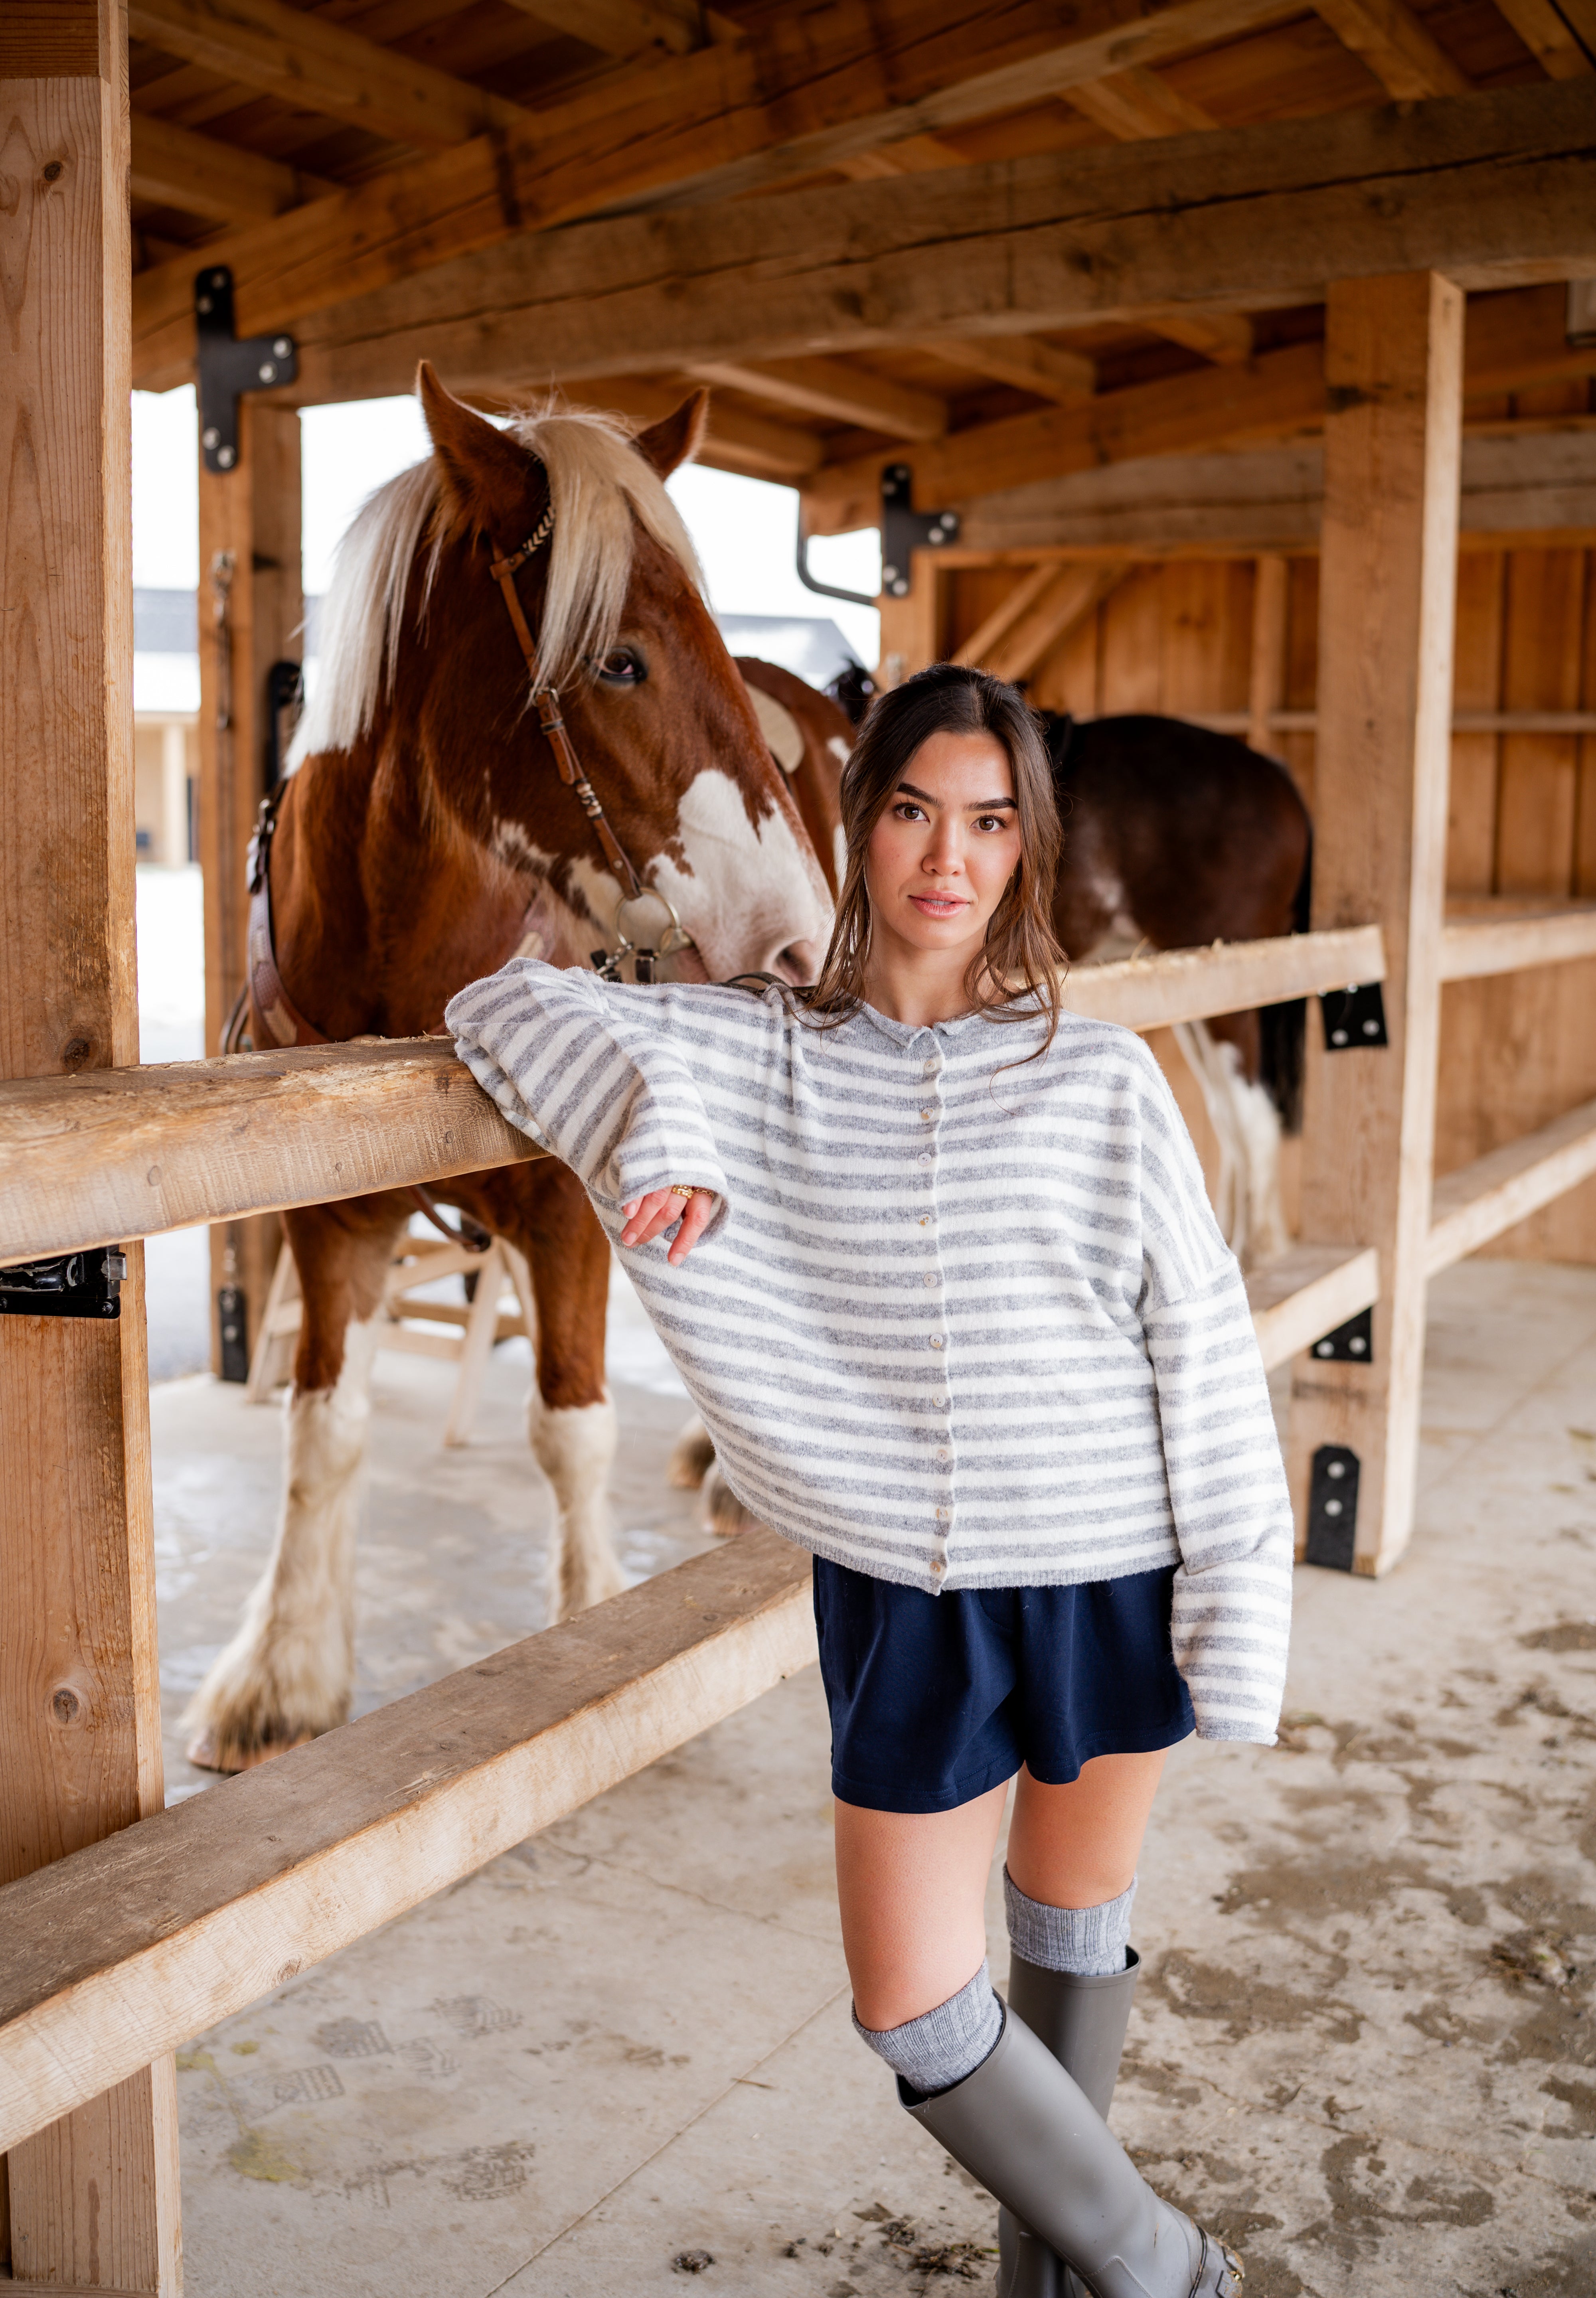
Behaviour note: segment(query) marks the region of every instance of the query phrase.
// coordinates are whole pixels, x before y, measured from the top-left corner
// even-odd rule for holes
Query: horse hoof
[[[207,1726],[195,1734],[185,1751],[187,1762],[195,1767],[230,1776],[257,1766],[296,1748],[310,1745],[313,1735],[302,1734],[294,1740],[269,1742],[247,1749],[236,1747],[220,1747],[213,1727]]]
[[[758,1520],[747,1510],[717,1472],[709,1478],[706,1494],[705,1528],[715,1536],[724,1538],[735,1536],[755,1527]]]
[[[673,1489],[687,1491],[700,1490],[715,1462],[714,1444],[702,1421],[695,1416],[683,1426],[674,1447],[666,1467],[666,1484]]]

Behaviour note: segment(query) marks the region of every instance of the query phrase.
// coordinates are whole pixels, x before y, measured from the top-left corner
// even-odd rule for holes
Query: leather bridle
[[[537,528],[512,554],[491,563],[490,571],[501,593],[527,668],[533,701],[562,781],[570,788],[590,822],[606,860],[625,887],[616,913],[617,950],[592,952],[591,963],[604,979],[617,980],[621,961],[631,955],[639,982],[651,981],[656,959],[693,946],[668,898],[657,888],[644,886],[577,757],[564,720],[558,689],[544,678],[536,647],[516,588],[515,576],[553,533],[555,513],[552,501]],[[633,942],[624,922],[628,911],[649,900],[660,905],[669,922],[651,945]]]

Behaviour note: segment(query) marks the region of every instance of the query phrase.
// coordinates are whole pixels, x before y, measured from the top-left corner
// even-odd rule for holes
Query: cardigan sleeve
[[[450,1001],[444,1018],[459,1055],[507,1119],[574,1170],[601,1211],[615,1214],[622,1204],[658,1188],[688,1183],[715,1194],[711,1231],[724,1219],[728,1186],[705,1104],[682,1049],[672,1043],[665,1012],[634,990],[617,996],[595,975],[517,957],[496,974],[471,985]]]
[[[1267,1384],[1242,1276],[1212,1217],[1197,1157],[1162,1072],[1145,1081],[1141,1149],[1145,1285],[1141,1318],[1156,1385],[1167,1480],[1180,1555],[1173,1591],[1173,1655],[1192,1698],[1200,1737],[1273,1744],[1283,1696],[1289,1636],[1294,1539],[1292,1512]]]

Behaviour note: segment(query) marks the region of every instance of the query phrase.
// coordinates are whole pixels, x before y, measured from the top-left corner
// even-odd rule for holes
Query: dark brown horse
[[[829,922],[828,894],[790,790],[697,588],[691,549],[662,481],[698,442],[705,394],[633,440],[606,418],[580,412],[530,413],[501,431],[448,396],[424,365],[418,385],[435,452],[374,497],[346,536],[328,604],[317,694],[301,732],[269,856],[270,923],[279,984],[255,965],[249,1028],[256,1045],[435,1030],[452,993],[523,948],[573,964],[666,913],[657,900],[621,912],[626,886],[542,732],[513,616],[491,569],[539,539],[513,576],[516,599],[618,847],[646,887],[666,897],[689,943],[674,964],[688,979],[765,971],[812,979]],[[194,1760],[230,1771],[340,1723],[353,1682],[353,1544],[371,1364],[386,1269],[414,1207],[403,1192],[292,1211],[285,1219],[304,1299],[288,1414],[283,1508],[269,1566],[191,1708]],[[623,1585],[603,1513],[616,1426],[603,1376],[609,1247],[574,1176],[552,1159],[438,1184],[435,1194],[514,1247],[528,1274],[537,1360],[528,1434],[559,1507],[551,1616],[592,1603]]]

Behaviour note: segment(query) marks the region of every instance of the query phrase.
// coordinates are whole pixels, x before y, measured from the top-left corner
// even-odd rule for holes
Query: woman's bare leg
[[[1075,1781],[1067,1785],[1041,1785],[1025,1770],[1021,1771],[1007,1849],[1007,1869],[1021,1891],[1044,1905],[1070,1908],[1098,1907],[1123,1894],[1132,1881],[1168,1751],[1105,1756],[1087,1761]]]
[[[905,1815],[835,1804],[836,1858],[844,1945],[858,2019],[877,2032],[900,2025],[949,2000],[978,1971],[986,1954],[985,1896],[1006,1790],[998,1788],[950,1812]],[[1165,1757],[1160,1752],[1094,1758],[1070,1786],[1044,1786],[1021,1771],[1008,1850],[1009,1870],[1021,1891],[1044,1904],[1068,1907],[1101,1905],[1123,1893],[1133,1877]]]

